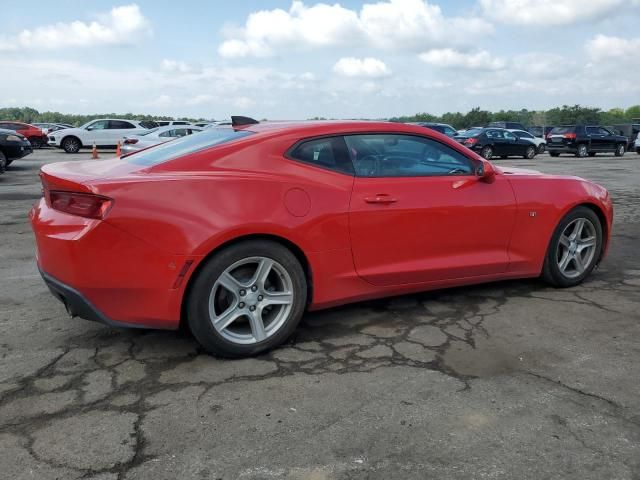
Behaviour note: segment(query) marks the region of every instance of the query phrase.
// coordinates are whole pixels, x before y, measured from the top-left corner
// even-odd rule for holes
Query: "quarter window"
[[[353,167],[345,146],[344,139],[338,136],[309,140],[299,144],[290,152],[288,156],[293,159],[319,167],[353,175]]]
[[[473,169],[471,161],[461,153],[446,145],[431,139],[417,136],[393,134],[367,134],[363,135],[350,135],[345,137],[345,141],[354,166],[356,175],[362,177],[406,177],[460,175],[467,175],[472,173]]]
[[[136,127],[132,124],[128,122],[116,120],[112,120],[108,123],[110,123],[109,128],[112,129],[132,129]]]

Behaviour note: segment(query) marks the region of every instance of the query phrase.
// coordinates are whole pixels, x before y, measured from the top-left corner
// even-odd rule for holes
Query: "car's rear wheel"
[[[537,149],[538,154],[543,154],[546,150],[546,145],[543,143],[538,146]]]
[[[626,148],[624,144],[620,144],[616,147],[615,156],[621,157],[622,156],[623,156],[626,150]]]
[[[484,147],[483,147],[480,153],[482,157],[488,160],[490,160],[493,156],[493,150],[491,146],[486,146]]]
[[[66,153],[76,153],[80,150],[81,146],[80,140],[75,137],[68,137],[63,140],[61,145]]]
[[[293,253],[285,247],[276,242],[260,240],[250,240],[225,248],[210,258],[197,274],[189,291],[186,307],[188,325],[196,338],[205,349],[214,354],[233,358],[250,356],[273,348],[284,342],[296,328],[306,307],[307,283],[303,268]]]
[[[5,170],[8,164],[6,157],[2,151],[0,151],[0,173],[3,173]]]
[[[38,137],[29,137],[28,139],[33,149],[40,149],[42,146],[42,140]]]
[[[594,269],[599,259],[602,249],[602,226],[598,217],[592,210],[586,207],[577,207],[566,215],[559,223],[555,230],[549,245],[543,269],[543,278],[549,283],[557,287],[570,287],[580,284]]]
[[[588,154],[589,153],[588,148],[586,144],[580,144],[577,149],[576,156],[582,158],[586,157]]]
[[[525,151],[524,158],[527,159],[532,159],[535,157],[536,153],[536,148],[533,146],[529,146]]]

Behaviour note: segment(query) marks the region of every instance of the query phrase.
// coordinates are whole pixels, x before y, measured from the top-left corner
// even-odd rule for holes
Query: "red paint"
[[[177,328],[186,288],[204,258],[226,242],[254,234],[275,236],[299,247],[310,265],[312,290],[311,310],[359,300],[501,279],[539,276],[550,236],[561,217],[574,206],[586,203],[599,210],[606,220],[605,237],[608,246],[613,211],[606,189],[579,178],[549,176],[530,171],[494,167],[465,147],[432,130],[409,125],[371,122],[311,122],[294,124],[275,123],[246,126],[257,134],[151,167],[143,167],[121,160],[58,163],[43,166],[42,178],[47,190],[88,193],[114,201],[103,220],[59,212],[43,199],[32,208],[31,219],[37,242],[39,266],[43,271],[78,290],[111,320],[162,328]],[[323,135],[361,132],[401,132],[433,138],[452,147],[485,168],[485,179],[474,176],[391,178],[357,178],[286,159],[284,153],[300,139]]]

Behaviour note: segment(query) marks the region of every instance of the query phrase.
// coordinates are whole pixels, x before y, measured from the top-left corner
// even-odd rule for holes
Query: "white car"
[[[133,153],[140,150],[178,138],[197,133],[203,130],[202,128],[193,126],[169,126],[165,127],[158,127],[136,135],[128,136],[124,139],[121,151],[122,155]]]
[[[509,129],[509,131],[515,134],[518,138],[522,138],[530,140],[536,145],[537,151],[538,154],[542,154],[546,149],[546,140],[542,138],[536,137],[529,132],[517,129]]]
[[[148,130],[145,126],[150,124],[132,120],[118,119],[99,119],[90,121],[81,127],[58,130],[48,135],[48,145],[61,148],[68,153],[76,153],[82,148],[91,148],[94,144],[98,147],[115,147],[118,143],[123,141],[125,136],[142,133]]]
[[[154,122],[159,126],[161,127],[168,126],[179,126],[177,125],[183,126],[188,125],[192,125],[191,122],[182,120],[174,121],[158,120]]]
[[[640,154],[640,133],[638,133],[638,134],[635,141],[634,145],[636,153]]]

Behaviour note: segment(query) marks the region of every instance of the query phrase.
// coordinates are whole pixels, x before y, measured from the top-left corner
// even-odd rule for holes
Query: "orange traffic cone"
[[[92,151],[92,159],[97,159],[99,158],[96,145],[94,141]]]
[[[118,141],[116,151],[116,156],[119,157],[121,156],[121,143],[122,142]]]

